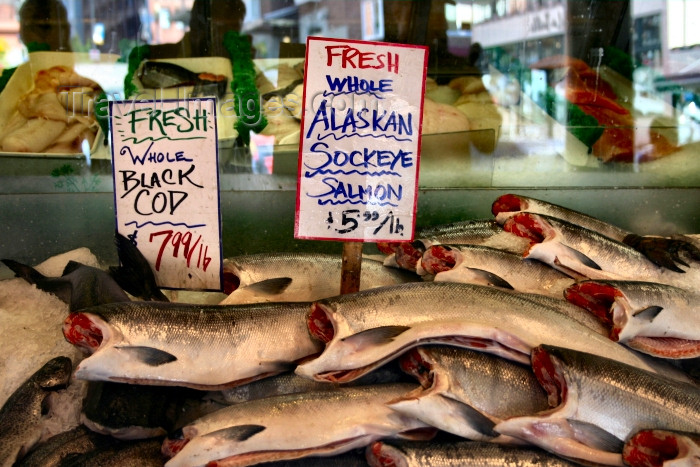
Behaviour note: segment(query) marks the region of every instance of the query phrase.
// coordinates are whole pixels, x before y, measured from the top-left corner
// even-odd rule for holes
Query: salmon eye
[[[322,305],[315,303],[311,307],[311,312],[309,313],[307,323],[310,334],[326,344],[334,338],[334,329],[332,323]]]
[[[224,293],[228,295],[235,291],[240,285],[240,280],[234,273],[230,272],[223,272],[223,285]]]
[[[64,320],[63,329],[64,336],[68,342],[90,353],[92,353],[99,348],[103,339],[103,334],[99,327],[92,321],[88,315],[81,313],[70,313],[68,317]]]

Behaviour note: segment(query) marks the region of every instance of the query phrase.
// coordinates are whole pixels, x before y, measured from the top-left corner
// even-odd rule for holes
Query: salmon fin
[[[265,280],[251,284],[245,287],[245,289],[252,290],[258,293],[266,295],[278,295],[285,291],[292,282],[293,279],[289,277],[282,277],[278,278],[274,278]]]
[[[467,268],[478,276],[479,278],[484,280],[487,285],[513,290],[515,288],[505,280],[496,274],[482,269],[472,268]]]
[[[10,269],[15,273],[16,277],[22,278],[26,281],[31,284],[35,284],[47,278],[46,277],[30,266],[26,265],[10,259],[2,259],[1,261]]]
[[[640,319],[647,320],[650,322],[654,320],[664,308],[660,306],[650,306],[646,308],[634,313],[635,319]]]
[[[576,439],[588,446],[606,452],[622,452],[624,442],[610,433],[599,427],[590,423],[571,419],[567,419],[568,424],[573,428],[576,434]]]
[[[461,417],[469,427],[482,434],[486,437],[494,438],[500,435],[494,430],[495,422],[473,407],[472,406],[447,396],[440,394],[439,397],[449,401],[450,405],[456,409],[460,413]]]
[[[560,245],[571,254],[576,260],[580,262],[584,265],[590,268],[598,270],[603,270],[597,263],[587,256],[579,251],[566,245],[562,244]]]
[[[245,425],[238,425],[218,430],[202,435],[202,437],[209,437],[221,439],[229,441],[244,441],[265,430],[265,426],[250,424]]]
[[[122,347],[115,347],[115,348],[133,355],[133,356],[147,365],[156,367],[165,364],[170,363],[177,360],[177,357],[167,352],[155,348],[143,346],[126,346]]]
[[[84,264],[71,260],[70,259],[64,268],[62,275],[66,275],[71,273],[79,269]]]
[[[109,269],[110,274],[122,289],[135,296],[148,301],[160,301],[167,302],[169,301],[159,288],[149,262],[143,255],[135,244],[128,238],[118,232],[115,232],[115,242],[120,263],[118,267],[111,266]]]
[[[359,346],[383,345],[393,341],[398,336],[411,328],[408,326],[400,326],[384,326],[362,331],[341,340],[344,342],[352,342]]]

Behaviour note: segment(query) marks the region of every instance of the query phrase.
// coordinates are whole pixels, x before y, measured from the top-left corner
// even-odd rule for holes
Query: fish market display
[[[700,464],[700,433],[692,433],[662,430],[642,430],[628,439],[623,449],[623,459],[626,465],[633,467],[693,466]]]
[[[607,358],[569,349],[540,346],[532,351],[532,368],[538,379],[548,393],[552,409],[523,417],[513,417],[498,424],[494,429],[500,433],[521,438],[563,457],[606,465],[622,465],[622,450],[624,441],[642,429],[653,427],[666,430],[696,432],[700,431],[700,385],[673,381]]]
[[[676,263],[686,267],[690,267],[680,255],[687,255],[687,259],[700,261],[700,246],[693,245],[693,239],[688,237],[676,238],[666,238],[655,236],[640,236],[586,214],[544,201],[520,195],[510,194],[505,194],[495,200],[491,209],[498,223],[504,224],[508,218],[519,212],[527,212],[549,216],[560,219],[598,233],[613,240],[627,244],[638,250],[657,265],[678,272],[683,272]]]
[[[700,290],[700,267],[690,268],[682,274],[658,266],[646,258],[643,254],[629,246],[604,236],[595,231],[546,215],[526,213],[519,213],[505,220],[504,229],[516,235],[530,239],[531,243],[525,257],[539,260],[577,279],[634,280],[662,283],[692,290]]]
[[[526,293],[537,293],[562,299],[564,290],[574,282],[570,277],[540,262],[524,259],[520,255],[495,248],[477,245],[433,245],[423,254],[418,272],[434,275],[433,281],[459,282],[494,286]]]
[[[148,262],[126,237],[116,237],[119,266],[107,267],[89,255],[71,254],[51,259],[51,266],[5,261],[18,276],[0,283],[1,379],[5,393],[14,392],[39,366],[55,355],[71,355],[77,379],[43,406],[62,400],[68,413],[58,418],[40,416],[42,429],[34,450],[14,452],[11,464],[32,466],[229,466],[267,463],[271,466],[370,465],[386,467],[442,465],[644,465],[695,465],[700,434],[697,315],[699,269],[691,245],[699,246],[695,235],[678,235],[641,245],[618,240],[633,234],[571,214],[517,195],[505,195],[492,205],[495,218],[422,228],[415,242],[378,246],[392,255],[385,262],[363,259],[361,291],[340,296],[341,255],[271,253],[228,258],[224,270],[229,304],[217,304],[227,295],[217,292],[202,298],[185,291],[160,291]],[[26,410],[13,418],[11,436],[18,435],[36,419]],[[662,259],[655,264],[647,258],[650,251]],[[17,414],[23,403],[7,404]],[[392,440],[398,437],[410,439],[411,444]]]
[[[11,467],[17,460],[25,455],[40,439],[42,435],[46,407],[50,405],[48,398],[51,393],[67,386],[71,376],[72,363],[69,358],[61,356],[47,362],[16,390],[0,409],[0,464],[4,467]]]
[[[301,458],[307,456],[328,456],[365,446],[381,438],[404,436],[410,438],[432,436],[435,431],[415,418],[401,415],[385,406],[386,402],[415,388],[410,384],[386,384],[382,385],[338,388],[334,391],[311,392],[271,397],[235,405],[214,412],[183,428],[181,438],[168,437],[163,445],[163,452],[174,457],[166,463],[166,467],[216,465],[230,465],[245,466],[267,461]]]
[[[291,369],[296,361],[319,352],[321,345],[309,335],[305,322],[309,307],[308,303],[292,303],[219,306],[156,302],[122,302],[93,307],[69,315],[64,322],[64,333],[66,340],[92,354],[78,364],[76,378],[99,381],[131,382],[141,384],[177,385],[199,389],[210,389],[230,387]]]
[[[614,358],[652,371],[651,363],[554,309],[516,294],[489,287],[466,284],[439,282],[403,284],[354,293],[314,302],[308,321],[310,333],[327,344],[318,357],[302,363],[295,369],[298,374],[322,381],[341,382],[351,381],[420,344],[441,343],[477,349],[523,363],[528,363],[531,349],[543,343],[565,346]]]
[[[634,281],[583,281],[571,286],[566,292],[567,300],[590,311],[610,328],[610,338],[623,343],[639,351],[666,358],[692,358],[700,356],[700,294],[668,285]]]
[[[225,291],[230,294],[220,304],[235,304],[292,301],[298,302],[315,300],[335,296],[340,293],[340,282],[342,263],[341,255],[298,253],[283,254],[269,254],[247,255],[226,259],[224,263],[224,275]],[[421,280],[413,274],[391,268],[384,267],[381,262],[370,259],[362,259],[360,285],[362,290],[383,286]]]
[[[530,467],[534,466],[561,467],[571,467],[578,465],[555,456],[543,450],[530,447],[502,445],[494,443],[470,441],[452,442],[439,442],[435,441],[415,442],[377,441],[367,448],[366,456],[371,467],[463,467],[468,466],[491,467]]]
[[[99,128],[94,111],[95,100],[102,91],[99,85],[90,79],[79,75],[69,66],[55,66],[37,72],[34,78],[34,87],[27,93],[19,98],[16,112],[10,116],[0,133],[0,146],[3,151],[17,153],[21,152],[38,153],[84,153],[83,144],[87,144],[88,148],[92,147]]]
[[[430,346],[413,349],[401,358],[403,368],[418,379],[423,386],[387,404],[394,410],[417,418],[432,426],[468,439],[520,445],[520,440],[501,435],[493,430],[494,425],[509,417],[534,413],[548,408],[546,394],[529,368],[486,353],[446,346]]]

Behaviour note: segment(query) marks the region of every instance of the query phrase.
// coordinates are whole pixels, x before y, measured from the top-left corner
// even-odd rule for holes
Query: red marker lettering
[[[348,45],[338,45],[336,46],[326,46],[327,56],[327,66],[332,66],[335,58],[339,58],[341,68],[366,69],[366,68],[379,69],[386,68],[387,71],[398,74],[399,66],[399,54],[388,52],[384,53],[364,52]]]

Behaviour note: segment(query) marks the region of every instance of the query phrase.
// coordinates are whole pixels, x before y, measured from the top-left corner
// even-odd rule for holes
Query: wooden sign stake
[[[346,294],[360,291],[360,283],[363,242],[343,242],[341,278],[341,287],[340,294]]]

